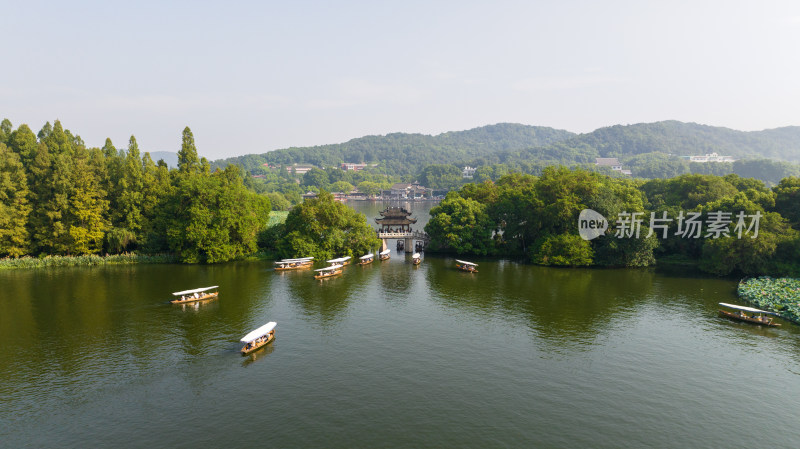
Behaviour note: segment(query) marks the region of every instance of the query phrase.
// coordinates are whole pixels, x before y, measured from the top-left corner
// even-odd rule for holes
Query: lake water
[[[350,265],[340,277],[317,282],[308,271],[274,273],[269,262],[232,263],[212,266],[152,265],[0,271],[0,447],[556,447],[563,448],[800,447],[800,332],[794,323],[770,330],[717,317],[717,302],[736,302],[736,281],[648,270],[550,269],[503,260],[479,260],[479,274],[456,271],[452,257],[427,255],[415,269],[405,254],[392,251],[392,260],[363,267]],[[278,321],[275,343],[249,356],[241,357],[239,337],[268,321]],[[170,291],[220,284],[220,299],[195,306],[169,305]],[[414,203],[410,206],[423,225],[431,203]],[[373,220],[382,204],[353,203]]]

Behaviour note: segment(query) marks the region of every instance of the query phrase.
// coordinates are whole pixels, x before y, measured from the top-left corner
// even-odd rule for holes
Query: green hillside
[[[343,143],[308,147],[298,147],[276,150],[258,155],[248,155],[215,161],[214,166],[225,167],[229,162],[238,165],[250,171],[266,162],[275,165],[312,164],[319,167],[332,166],[343,162],[362,163],[381,163],[390,174],[411,174],[430,164],[462,164],[489,155],[521,148],[541,147],[573,137],[575,133],[551,128],[503,123],[468,130],[443,133],[435,136],[419,134],[394,133],[383,136],[366,136]]]
[[[596,157],[616,157],[639,178],[662,178],[692,173],[724,175],[730,173],[759,178],[772,185],[784,177],[800,174],[800,166],[793,163],[800,162],[800,127],[796,126],[750,132],[676,121],[610,126],[580,135],[551,128],[504,123],[462,131],[448,132],[434,136],[418,134],[395,133],[382,136],[366,136],[339,144],[283,149],[257,155],[248,155],[216,161],[215,166],[223,167],[232,162],[252,172],[266,162],[275,165],[310,164],[320,167],[334,166],[342,162],[380,163],[382,173],[407,177],[419,176],[425,167],[433,164],[468,165],[479,167],[481,179],[494,179],[511,170],[537,174],[546,165],[578,165],[593,166]],[[734,163],[716,163],[706,164],[690,163],[679,156],[701,155],[715,153],[740,159]]]
[[[590,133],[577,136],[564,142],[569,147],[578,147],[585,145],[594,149],[603,157],[616,157],[655,152],[659,152],[676,155],[697,155],[715,152],[722,155],[728,155],[737,158],[768,158],[796,162],[800,161],[800,127],[795,126],[759,131],[745,132],[726,128],[674,121],[663,121],[624,126],[620,125],[601,128]]]

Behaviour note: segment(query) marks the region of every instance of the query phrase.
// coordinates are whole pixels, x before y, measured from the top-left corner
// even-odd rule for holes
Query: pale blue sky
[[[3,64],[0,69],[0,116],[38,131],[45,122],[58,119],[92,146],[101,146],[107,136],[123,148],[133,133],[144,151],[178,151],[183,127],[192,128],[201,154],[213,159],[286,147],[342,142],[362,135],[407,132],[434,134],[507,121],[584,132],[605,126],[672,119],[750,131],[800,124],[800,1],[565,1],[343,2],[108,2],[4,2],[0,7],[0,38]]]

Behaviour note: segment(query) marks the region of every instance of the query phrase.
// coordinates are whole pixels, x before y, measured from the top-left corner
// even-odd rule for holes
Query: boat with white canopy
[[[313,265],[313,257],[308,257],[304,258],[290,259],[285,259],[275,262],[275,270],[278,271],[291,270],[308,268]]]
[[[336,264],[331,266],[314,270],[317,274],[313,277],[316,279],[322,279],[331,277],[336,276],[342,274],[342,270],[343,266],[338,264]]]
[[[390,256],[391,250],[387,249],[382,251],[379,253],[379,259],[382,260],[386,260],[390,258]]]
[[[209,287],[206,287],[171,293],[177,298],[169,301],[174,304],[187,303],[197,301],[208,300],[216,298],[218,295],[218,291],[210,291],[218,288],[218,286],[213,286]]]
[[[421,262],[421,257],[420,253],[415,253],[413,254],[412,255],[412,264],[415,265],[415,266],[420,264]]]
[[[780,326],[780,324],[773,322],[773,318],[766,315],[778,315],[773,312],[766,311],[750,307],[723,303],[718,304],[722,306],[737,310],[737,312],[728,311],[720,309],[719,312],[720,316],[736,320],[762,325],[774,327]],[[747,315],[748,311],[753,315]]]
[[[325,262],[333,264],[338,264],[344,266],[344,265],[348,265],[350,262],[351,257],[350,256],[346,256],[344,257],[328,260]]]
[[[473,273],[477,273],[478,272],[477,268],[477,264],[470,262],[456,259],[457,267],[462,270],[465,271]]]
[[[252,331],[240,339],[240,342],[245,343],[241,350],[242,355],[245,355],[258,349],[274,341],[275,337],[275,332],[276,322],[268,322],[268,323]]]
[[[374,253],[370,253],[360,257],[359,265],[366,265],[372,263],[374,260]]]

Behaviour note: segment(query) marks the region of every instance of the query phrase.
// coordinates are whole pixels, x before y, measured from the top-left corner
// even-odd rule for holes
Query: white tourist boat
[[[370,253],[360,257],[359,265],[364,265],[372,263],[374,260],[374,253]]]
[[[169,302],[175,304],[188,303],[198,301],[214,299],[218,296],[218,291],[209,291],[220,288],[217,286],[213,286],[209,287],[206,287],[171,293],[177,297]]]
[[[737,312],[733,312],[720,309],[719,312],[720,316],[726,317],[731,319],[762,325],[773,327],[781,326],[779,324],[773,322],[773,318],[766,315],[776,315],[776,313],[745,306],[742,306],[725,303],[718,303],[722,306],[737,310]],[[752,314],[748,316],[747,311]]]
[[[386,260],[390,258],[390,256],[391,250],[387,249],[385,250],[380,252],[379,255],[379,259],[382,260]]]
[[[351,257],[350,256],[346,256],[344,257],[328,260],[325,262],[328,263],[336,265],[336,264],[344,266],[344,265],[348,265],[350,262]]]
[[[342,274],[342,270],[343,266],[339,264],[334,264],[334,265],[327,267],[314,270],[317,274],[313,277],[316,279],[322,279],[336,276]]]
[[[420,253],[415,253],[413,254],[412,255],[412,264],[415,265],[415,266],[420,264],[421,262],[421,257]]]
[[[459,260],[456,259],[457,267],[462,270],[465,271],[473,273],[477,273],[478,272],[477,268],[477,264],[471,262]]]
[[[242,337],[240,341],[245,344],[241,350],[242,355],[245,355],[273,342],[275,338],[275,333],[274,329],[276,326],[276,322],[268,322],[268,323],[252,331],[243,337]]]
[[[306,258],[289,259],[285,259],[275,262],[275,270],[277,271],[292,270],[308,268],[313,265],[313,257],[304,257]]]

